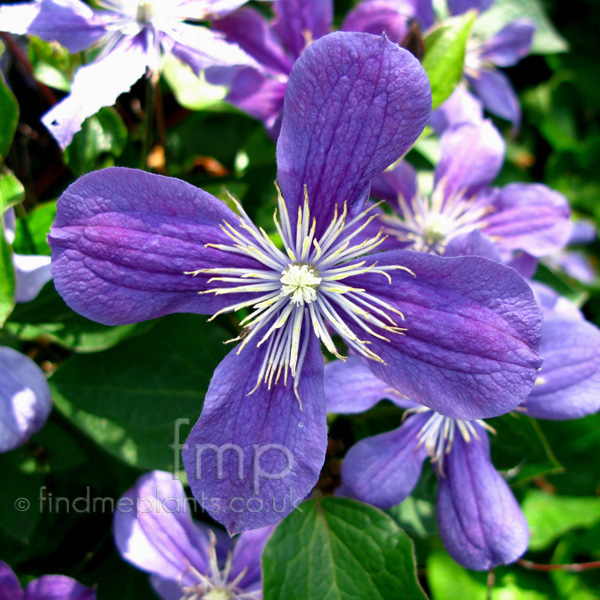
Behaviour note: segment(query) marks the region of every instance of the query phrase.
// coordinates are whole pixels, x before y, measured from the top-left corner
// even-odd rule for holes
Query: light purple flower
[[[9,347],[0,347],[0,453],[16,448],[24,443],[45,424],[52,407],[51,394],[44,373],[30,358]]]
[[[153,471],[141,477],[133,488],[124,494],[117,504],[114,522],[114,535],[117,548],[124,559],[144,571],[150,573],[152,586],[163,600],[192,600],[202,598],[213,600],[258,600],[262,599],[261,560],[262,549],[272,531],[272,526],[240,534],[231,550],[231,541],[226,535],[192,519],[187,497],[180,482],[167,472]]]
[[[45,575],[33,581],[23,590],[15,574],[7,564],[0,560],[0,600],[96,600],[96,591],[82,585],[70,577],[59,575]]]
[[[441,158],[435,170],[434,187],[432,194],[423,195],[418,192],[415,170],[409,165],[402,162],[395,170],[381,174],[373,180],[372,195],[387,200],[395,210],[395,214],[381,216],[381,221],[389,238],[386,242],[386,248],[407,248],[444,255],[449,243],[470,232],[479,231],[492,241],[505,259],[510,259],[515,251],[524,251],[535,257],[548,255],[564,247],[569,238],[571,229],[569,204],[565,197],[544,185],[513,183],[500,189],[489,187],[501,169],[504,158],[504,143],[499,133],[488,120],[477,124],[465,124],[446,130],[441,138]]]
[[[208,500],[205,508],[232,532],[261,527],[285,517],[314,487],[324,460],[327,432],[320,343],[338,356],[332,337],[334,332],[356,353],[369,358],[370,367],[385,381],[418,401],[458,418],[475,418],[500,414],[516,406],[530,392],[540,363],[536,352],[541,316],[528,285],[512,270],[483,258],[444,258],[403,251],[369,254],[381,242],[381,235],[355,242],[369,221],[372,208],[364,210],[371,178],[406,151],[421,132],[430,111],[430,88],[425,74],[414,56],[380,36],[336,32],[313,43],[295,64],[288,87],[282,128],[277,147],[279,207],[274,221],[284,247],[283,251],[239,209],[240,217],[213,196],[181,181],[127,169],[109,169],[85,175],[62,195],[50,237],[56,288],[74,310],[106,324],[130,323],[174,312],[221,313],[249,308],[239,346],[224,359],[214,373],[201,416],[182,455],[195,497]]]
[[[32,2],[0,7],[0,31],[37,36],[47,41],[57,41],[73,53],[94,47],[102,47],[102,51],[92,63],[77,70],[73,82],[70,94],[43,116],[42,121],[63,149],[67,147],[85,119],[94,114],[102,107],[112,105],[120,94],[126,91],[149,70],[158,75],[162,54],[171,53],[197,72],[212,65],[251,65],[255,62],[236,45],[226,42],[220,33],[188,23],[223,16],[244,4],[246,0],[104,0],[98,3],[102,10],[94,10],[80,0],[37,0]]]
[[[398,429],[361,440],[348,451],[342,465],[342,484],[339,492],[386,509],[403,501],[412,491],[419,479],[423,462],[429,457],[438,477],[437,518],[441,537],[450,555],[458,562],[469,569],[488,570],[498,565],[514,562],[526,551],[529,539],[527,522],[509,487],[491,464],[487,431],[490,427],[483,422],[451,419],[411,402],[373,376],[359,357],[350,357],[345,364],[338,361],[326,365],[326,397],[329,411],[343,414],[366,410],[385,397],[406,410],[404,421]]]

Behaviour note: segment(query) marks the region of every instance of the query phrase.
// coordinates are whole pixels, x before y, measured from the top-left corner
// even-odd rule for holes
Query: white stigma
[[[281,280],[281,296],[290,296],[292,304],[309,304],[313,302],[317,299],[317,289],[322,280],[315,268],[310,265],[304,264],[290,264],[282,273]]]

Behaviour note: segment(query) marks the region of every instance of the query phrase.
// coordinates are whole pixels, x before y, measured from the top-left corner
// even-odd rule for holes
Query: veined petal
[[[478,256],[487,258],[496,262],[502,263],[501,255],[495,245],[478,230],[475,230],[457,237],[450,241],[444,253],[444,257],[469,256]]]
[[[302,408],[294,392],[292,379],[274,384],[270,388],[264,383],[256,388],[256,381],[264,356],[264,349],[249,345],[238,355],[238,348],[230,352],[217,368],[206,396],[201,416],[191,433],[183,453],[183,461],[193,493],[207,512],[225,526],[231,534],[250,529],[260,528],[280,520],[296,508],[317,482],[325,455],[327,433],[325,401],[323,391],[323,362],[317,338],[306,330],[302,333],[310,336],[298,388]]]
[[[572,225],[569,220],[571,212],[567,199],[561,194],[541,184],[529,184],[513,183],[496,192],[493,203],[495,212],[485,218],[486,226],[482,231],[495,240],[502,251],[524,250],[533,256],[540,257],[556,252],[566,245],[571,233]]]
[[[530,280],[535,274],[538,265],[538,261],[536,258],[525,252],[517,252],[504,264],[506,264],[517,271],[524,279]]]
[[[490,460],[488,436],[482,427],[476,426],[481,440],[473,439],[468,443],[459,435],[455,436],[454,444],[444,463],[445,476],[440,476],[437,500],[437,518],[441,537],[448,552],[457,562],[469,569],[478,570],[488,570],[497,566],[514,562],[526,551],[529,541],[528,525],[518,503],[507,484],[494,468]]]
[[[484,69],[478,72],[478,77],[467,77],[468,81],[477,97],[481,100],[485,108],[492,113],[507,120],[516,126],[520,125],[521,111],[519,102],[515,92],[508,78],[502,73],[496,70]]]
[[[48,239],[53,253],[52,267],[56,287],[69,306],[89,318],[110,325],[138,322],[175,312],[213,313],[240,300],[241,294],[214,295],[197,293],[213,287],[208,281],[211,274],[188,275],[198,269],[237,266],[252,271],[254,260],[211,248],[205,248],[206,243],[231,242],[219,228],[224,219],[234,224],[238,218],[224,203],[202,190],[182,181],[131,169],[110,168],[83,176],[68,188],[59,199],[56,218]]]
[[[483,108],[482,103],[461,84],[457,87],[449,98],[438,108],[432,114],[430,120],[430,125],[435,128],[437,134],[441,135],[446,129],[467,123],[479,124],[483,119]]]
[[[490,39],[482,44],[483,51],[481,57],[488,60],[501,67],[507,67],[515,64],[529,53],[536,27],[533,23],[525,19],[519,19],[507,25],[503,28]]]
[[[101,107],[113,105],[120,94],[129,90],[132,85],[145,74],[147,63],[147,52],[143,35],[141,34],[133,38],[124,38],[105,57],[77,70],[73,82],[70,94],[44,115],[42,119],[43,123],[64,150],[69,145],[75,133],[80,130],[85,119],[95,114]]]
[[[578,418],[598,412],[600,408],[600,330],[592,324],[580,319],[558,315],[547,315],[544,322],[540,351],[544,363],[535,387],[523,405],[526,413],[534,417],[557,420]]]
[[[25,596],[26,600],[96,600],[96,590],[91,588],[86,587],[69,577],[58,575],[47,575],[31,582],[25,589]]]
[[[51,394],[43,372],[30,358],[9,347],[0,347],[0,452],[10,450],[21,445],[44,425],[52,408]]]
[[[424,413],[410,418],[396,430],[364,439],[355,444],[346,455],[342,464],[342,478],[344,491],[361,500],[382,508],[388,508],[403,501],[413,490],[419,479],[423,462],[427,457],[427,451],[424,445],[419,445],[418,433],[429,418],[429,413]]]
[[[333,5],[332,0],[275,0],[273,7],[276,17],[272,27],[288,49],[293,53],[294,57],[298,57],[311,42],[329,33],[333,16]]]
[[[311,214],[317,218],[317,238],[331,222],[335,207],[347,202],[350,214],[361,209],[366,198],[370,179],[383,170],[407,150],[423,129],[431,108],[430,86],[427,77],[419,63],[412,55],[383,37],[360,33],[337,32],[324,37],[310,45],[294,65],[286,93],[282,129],[277,146],[278,180],[290,215],[295,215],[304,201],[304,186],[307,186]]]
[[[209,566],[208,548],[209,541],[205,533],[193,523],[187,498],[182,485],[170,472],[153,471],[143,476],[137,481],[136,486],[124,494],[117,504],[114,520],[114,533],[116,546],[124,559],[146,572],[157,574],[164,578],[179,581],[185,585],[194,581],[190,567],[203,574],[207,573]]]
[[[349,414],[360,413],[370,409],[381,400],[389,399],[402,408],[410,408],[418,405],[402,397],[387,384],[376,377],[367,366],[364,359],[354,356],[350,356],[344,361],[338,360],[325,364],[325,396],[327,403],[327,412],[342,414]]]
[[[457,15],[462,14],[472,9],[475,9],[482,13],[490,7],[494,0],[447,0],[449,10],[452,15]]]
[[[232,556],[232,570],[230,579],[235,579],[245,570],[245,574],[237,586],[246,591],[256,589],[260,589],[262,576],[261,571],[261,560],[263,548],[273,531],[274,526],[269,526],[263,528],[242,532],[236,540]]]
[[[369,348],[387,364],[370,360],[367,364],[375,375],[406,396],[444,415],[459,419],[477,419],[500,415],[511,410],[526,398],[534,383],[541,362],[537,352],[541,331],[542,317],[529,286],[514,270],[484,258],[474,257],[445,258],[423,253],[393,251],[371,255],[378,266],[401,265],[415,274],[400,270],[391,272],[392,284],[377,275],[367,274],[346,280],[349,285],[364,289],[404,314],[404,320],[396,319],[396,325],[407,329],[404,334],[388,333],[389,342],[368,335],[348,323],[356,334],[371,342]]]
[[[57,41],[71,53],[77,53],[90,47],[100,40],[107,33],[105,24],[87,4],[78,0],[43,0],[10,5],[4,5],[0,7],[0,31],[5,31],[16,34],[23,34],[34,35],[46,41]]]
[[[344,21],[341,29],[345,31],[359,31],[378,35],[384,33],[395,43],[402,42],[408,30],[408,26],[412,20],[416,19],[423,31],[434,23],[435,17],[430,0],[421,1],[407,0],[366,0],[361,2],[349,13]]]
[[[417,195],[418,187],[415,169],[407,162],[403,160],[392,170],[386,171],[374,177],[371,184],[371,196],[378,199],[385,199],[391,206],[396,207],[399,194],[403,197],[407,203]]]
[[[489,119],[478,123],[464,124],[445,131],[441,138],[441,158],[435,170],[435,184],[439,185],[443,181],[445,198],[462,192],[465,197],[471,196],[489,185],[499,173],[504,160],[505,145],[501,136]]]
[[[0,560],[0,600],[24,600],[24,593],[18,579],[8,564]]]

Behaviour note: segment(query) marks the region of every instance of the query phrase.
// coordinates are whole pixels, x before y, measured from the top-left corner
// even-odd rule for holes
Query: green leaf
[[[50,255],[51,251],[47,241],[47,237],[56,214],[56,201],[50,201],[38,205],[24,218],[17,221],[15,241],[13,243],[13,248],[15,252],[22,254],[27,254]]]
[[[572,529],[589,527],[600,521],[600,499],[588,497],[570,497],[554,495],[537,490],[530,490],[525,497],[522,507],[529,524],[531,533],[530,549],[535,551],[548,547],[553,541]]]
[[[430,80],[433,100],[433,110],[442,104],[452,93],[462,78],[465,55],[467,42],[476,16],[475,11],[469,11],[463,15],[448,19],[434,29],[424,38],[425,52],[422,64]]]
[[[70,420],[106,450],[127,463],[141,469],[172,469],[174,465],[181,469],[179,458],[180,448],[172,448],[179,427],[179,441],[183,444],[187,433],[200,415],[204,396],[214,370],[227,351],[223,343],[227,336],[216,324],[206,322],[203,316],[175,315],[163,319],[149,332],[100,354],[74,356],[63,365],[50,380],[56,406]]]
[[[351,499],[330,497],[310,500],[301,504],[299,508],[279,524],[263,551],[264,600],[347,600],[367,599],[378,600],[425,600],[426,596],[417,581],[412,542],[391,518],[379,510]]]
[[[11,91],[6,84],[3,74],[0,71],[0,113],[1,117],[0,122],[0,161],[5,159],[11,147],[18,122],[19,116],[19,107],[16,99]]]
[[[47,86],[67,92],[70,90],[71,82],[73,74],[79,62],[77,56],[73,56],[63,47],[56,43],[47,42],[34,36],[30,36],[29,56],[35,77],[39,81]]]
[[[537,54],[548,54],[566,52],[569,48],[567,41],[557,32],[545,12],[543,6],[539,0],[496,0],[492,6],[478,17],[474,30],[476,34],[485,39],[490,37],[508,24],[518,19],[526,19],[531,21],[535,24],[536,28],[530,53]]]
[[[84,121],[81,131],[77,132],[65,153],[65,160],[75,174],[82,175],[93,170],[114,164],[113,158],[119,157],[124,150],[128,134],[127,129],[122,119],[116,110],[110,107],[103,107],[97,114]]]

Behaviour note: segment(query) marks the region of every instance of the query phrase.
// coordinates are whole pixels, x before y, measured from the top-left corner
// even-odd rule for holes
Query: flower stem
[[[600,569],[600,561],[585,562],[581,563],[559,564],[541,564],[523,559],[521,559],[516,563],[527,569],[538,571],[550,572],[553,571],[562,571],[577,572],[594,569]]]

